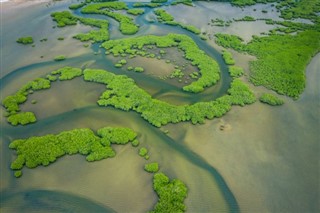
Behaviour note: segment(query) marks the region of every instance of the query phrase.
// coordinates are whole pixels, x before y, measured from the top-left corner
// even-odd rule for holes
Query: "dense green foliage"
[[[230,76],[234,78],[241,77],[244,73],[244,72],[242,67],[234,66],[229,66],[228,69],[229,67],[229,72]]]
[[[70,80],[74,78],[82,75],[82,70],[78,68],[70,67],[64,67],[55,71],[51,72],[51,74],[55,75],[59,75],[57,74],[61,75],[59,76],[59,80]]]
[[[183,212],[187,209],[184,203],[184,200],[187,196],[187,188],[183,182],[179,180],[175,179],[171,181],[170,180],[165,174],[161,173],[157,173],[154,175],[153,182],[153,187],[157,194],[159,198],[158,202],[155,206],[153,211],[150,211],[154,213],[173,212],[177,213],[182,212]]]
[[[276,96],[272,94],[266,93],[265,93],[261,95],[259,99],[262,103],[264,103],[274,106],[280,105],[284,104],[284,101]]]
[[[189,25],[174,21],[174,17],[163,9],[158,9],[153,12],[156,14],[159,21],[169,25],[179,26],[187,30],[196,34],[200,34],[202,32],[199,29],[192,25]]]
[[[74,10],[78,9],[86,5],[88,3],[84,2],[83,3],[75,4],[70,5],[69,8],[69,9]]]
[[[305,68],[313,56],[320,51],[320,32],[312,31],[304,31],[294,35],[285,34],[285,35],[274,34],[264,37],[260,37],[254,36],[252,40],[247,44],[242,43],[242,39],[234,35],[216,34],[217,39],[216,42],[220,45],[227,48],[232,48],[241,52],[247,52],[257,57],[257,61],[250,62],[250,81],[257,85],[262,85],[270,89],[274,90],[280,94],[284,94],[297,99],[303,91],[305,86]]]
[[[110,145],[111,143],[118,144],[126,144],[130,141],[133,141],[136,137],[136,133],[127,128],[116,128],[106,127],[98,130],[99,137],[94,134],[91,129],[76,129],[68,131],[64,131],[56,135],[51,134],[37,137],[31,137],[27,139],[18,139],[10,143],[9,148],[17,150],[18,156],[11,165],[11,169],[16,170],[21,170],[25,164],[29,168],[34,168],[41,165],[46,166],[56,161],[56,159],[66,154],[71,155],[79,153],[86,156],[86,161],[95,161],[115,156],[115,152]]]
[[[147,148],[143,147],[139,149],[139,154],[138,152],[139,156],[144,157],[147,161],[149,158],[148,152]]]
[[[133,7],[148,7],[152,8],[159,7],[163,4],[159,3],[145,3],[137,2],[133,4]]]
[[[78,17],[74,16],[68,11],[63,11],[61,12],[57,12],[51,13],[51,18],[52,16],[53,20],[57,22],[57,26],[59,27],[63,27],[69,25],[76,25],[78,20]]]
[[[144,13],[144,10],[142,9],[128,9],[127,12],[129,14],[136,15],[134,16],[140,15]]]
[[[52,19],[57,22],[58,27],[63,27],[69,25],[75,25],[78,21],[82,23],[83,24],[88,25],[94,27],[100,28],[100,30],[92,30],[85,34],[83,33],[73,36],[73,37],[82,41],[87,41],[100,42],[104,41],[109,40],[109,32],[108,30],[109,26],[109,22],[106,20],[102,20],[90,18],[84,18],[72,15],[69,11],[63,11],[61,12],[55,12],[50,15],[54,18]]]
[[[134,67],[133,71],[134,70],[136,72],[144,72],[144,68],[140,67]]]
[[[168,0],[151,0],[151,3],[164,3],[168,2]]]
[[[32,37],[30,36],[28,37],[22,37],[18,38],[16,42],[18,43],[25,44],[25,45],[28,44],[32,44],[34,42]]]
[[[234,65],[235,63],[235,62],[231,53],[231,52],[224,50],[222,53],[223,58],[226,64],[229,65]]]
[[[132,130],[128,128],[117,128],[106,127],[99,129],[97,132],[98,135],[104,139],[104,141],[110,141],[107,143],[116,144],[126,144],[131,141],[135,141],[134,140],[137,136],[137,134]],[[104,143],[106,142],[102,143],[105,145]]]
[[[231,3],[236,6],[244,6],[253,5],[257,3],[266,3],[277,2],[276,8],[280,10],[281,12],[281,17],[285,19],[301,18],[310,19],[319,22],[318,14],[316,14],[320,12],[320,1],[318,0],[231,0]]]
[[[21,125],[25,125],[27,124],[36,122],[36,118],[34,114],[35,113],[29,112],[20,112],[22,113],[18,113],[10,115],[7,120],[8,120],[8,122],[14,126],[21,124]]]
[[[101,45],[110,53],[116,56],[124,53],[132,55],[138,54],[145,45],[155,45],[159,48],[170,47],[176,46],[184,52],[184,57],[192,62],[192,65],[198,66],[201,77],[197,81],[193,82],[189,85],[183,87],[183,91],[193,92],[197,93],[203,91],[205,87],[208,87],[215,84],[220,78],[220,70],[217,62],[203,52],[191,38],[185,35],[173,34],[169,34],[166,36],[155,36],[151,35],[138,37],[134,38],[129,38],[107,41]]]
[[[176,1],[172,1],[171,4],[172,5],[183,4],[189,6],[193,6],[192,0],[174,0]]]
[[[230,110],[232,105],[240,105],[242,106],[255,102],[255,97],[254,95],[248,86],[238,79],[236,79],[232,82],[231,87],[228,91],[228,94],[214,101],[206,102],[201,102],[191,105],[176,106],[154,99],[146,92],[135,84],[134,81],[126,76],[112,74],[103,70],[98,70],[86,69],[84,72],[84,79],[87,81],[91,81],[106,84],[108,89],[102,94],[98,103],[101,106],[111,106],[126,111],[132,110],[137,112],[142,115],[140,116],[153,125],[159,127],[168,123],[177,123],[183,121],[192,121],[193,124],[199,123],[203,123],[206,118],[211,119],[215,117],[220,117]]]
[[[54,60],[57,61],[61,61],[66,59],[66,56],[64,55],[57,55],[59,56],[55,56]]]
[[[153,12],[158,16],[158,20],[164,22],[173,21],[174,19],[174,18],[171,14],[167,13],[164,9],[158,9]]]
[[[144,170],[150,173],[155,173],[159,171],[159,166],[157,162],[153,162],[153,163],[146,164],[144,168]]]
[[[103,2],[105,3],[91,4],[90,4],[85,7],[81,10],[82,13],[87,14],[98,14],[105,15],[114,19],[120,23],[119,27],[121,32],[126,35],[131,35],[136,33],[139,29],[139,27],[135,24],[134,23],[132,18],[123,14],[113,12],[113,10],[128,10],[126,3],[122,2]]]
[[[2,104],[5,107],[8,114],[8,119],[7,117],[8,122],[14,125],[22,124],[23,125],[35,122],[36,120],[34,113],[30,112],[18,113],[19,114],[16,113],[20,111],[19,105],[27,101],[27,97],[29,93],[29,91],[34,91],[51,88],[50,87],[51,85],[49,80],[47,79],[42,78],[38,78],[34,80],[29,82],[21,87],[15,94],[8,96],[3,99]]]

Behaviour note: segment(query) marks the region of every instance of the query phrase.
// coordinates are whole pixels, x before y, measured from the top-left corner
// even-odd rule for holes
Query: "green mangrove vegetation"
[[[171,4],[171,5],[175,5],[182,4],[189,6],[193,6],[192,0],[174,0],[176,1],[172,1]]]
[[[50,88],[51,84],[49,80],[42,78],[38,78],[34,80],[29,82],[21,87],[15,94],[8,96],[3,99],[2,104],[6,109],[7,113],[7,121],[11,124],[15,126],[20,124],[25,125],[29,123],[33,123],[36,122],[36,118],[33,112],[20,112],[20,108],[19,105],[22,104],[27,101],[27,97],[29,93],[33,93],[33,91],[41,90]]]
[[[69,9],[74,10],[78,9],[86,5],[87,3],[88,2],[84,2],[77,4],[73,4],[69,6]]]
[[[8,147],[17,151],[17,158],[11,163],[11,169],[16,170],[20,170],[25,166],[29,168],[34,168],[41,165],[46,166],[56,161],[56,159],[65,155],[81,154],[86,156],[86,161],[96,161],[115,156],[116,152],[112,149],[111,144],[126,144],[136,138],[136,133],[127,128],[116,128],[106,127],[98,130],[98,135],[97,137],[91,129],[76,129],[68,131],[64,131],[56,135],[52,134],[24,139],[13,140]]]
[[[15,126],[20,125],[18,124],[24,125],[32,123],[35,123],[37,121],[36,117],[33,112],[23,112],[19,113],[16,113],[9,116],[7,120],[11,125]]]
[[[151,0],[151,3],[164,3],[168,2],[168,0]]]
[[[230,76],[234,78],[236,78],[241,77],[244,73],[244,71],[242,67],[234,66],[229,66],[228,68]]]
[[[91,129],[86,128],[64,131],[57,134],[50,134],[43,136],[37,136],[24,139],[18,139],[13,141],[9,144],[9,148],[16,150],[16,159],[12,162],[10,168],[14,171],[14,175],[17,179],[22,176],[22,171],[23,167],[34,168],[41,166],[47,166],[54,162],[59,158],[65,155],[69,155],[80,154],[86,156],[86,161],[91,162],[114,157],[116,153],[111,146],[113,144],[124,145],[130,142],[137,145],[137,133],[128,128],[116,127],[104,127],[96,131],[96,135]],[[164,173],[157,173],[159,170],[159,164],[156,162],[145,164],[144,169],[146,172],[155,173],[153,178],[153,187],[159,198],[152,212],[163,212],[167,210],[170,212],[183,212],[187,209],[183,202],[187,195],[187,186],[181,181],[176,179],[171,181],[169,179]],[[138,154],[148,160],[149,158],[147,148],[141,147]]]
[[[88,25],[94,27],[101,28],[98,30],[92,30],[85,34],[83,33],[73,36],[73,38],[78,39],[81,41],[85,41],[100,42],[104,41],[109,40],[109,32],[108,30],[109,26],[109,22],[106,20],[101,20],[90,18],[84,18],[72,15],[69,11],[64,11],[60,12],[55,12],[50,15],[54,18],[52,19],[57,22],[57,26],[59,27],[63,27],[69,25],[76,25],[78,21],[85,25]]]
[[[127,12],[129,14],[137,16],[138,15],[144,14],[144,10],[142,9],[138,9],[132,8],[134,9],[128,9]]]
[[[30,36],[26,37],[21,37],[16,40],[17,43],[20,43],[26,45],[26,44],[30,44],[34,43],[33,38]]]
[[[154,210],[150,212],[152,212],[152,213],[175,212],[184,212],[186,211],[186,207],[184,203],[184,200],[187,196],[188,190],[186,186],[182,181],[175,179],[171,180],[163,173],[156,173],[153,178],[153,187],[157,194],[159,198],[158,202],[155,206]]]
[[[154,12],[157,16],[158,21],[170,25],[179,26],[191,32],[196,34],[200,34],[202,32],[199,29],[192,25],[189,25],[174,21],[174,17],[163,9],[156,9]]]
[[[175,34],[169,34],[166,36],[155,36],[151,35],[138,37],[134,38],[128,38],[116,40],[111,40],[103,43],[102,46],[106,49],[108,53],[111,53],[115,56],[117,56],[124,53],[132,55],[140,54],[142,48],[146,45],[155,45],[159,48],[172,47],[177,47],[183,51],[186,59],[191,61],[193,65],[198,67],[201,74],[201,76],[198,80],[193,82],[189,85],[183,87],[184,91],[197,93],[203,91],[205,87],[213,86],[220,78],[220,70],[218,65],[216,61],[204,53],[191,38],[185,35]]]
[[[224,50],[223,49],[222,55],[224,60],[227,65],[234,65],[235,63],[235,62],[231,53],[231,52]]]
[[[268,104],[274,106],[280,105],[284,104],[284,101],[276,96],[272,94],[266,93],[265,93],[261,95],[259,99],[260,101],[260,102]]]
[[[250,62],[250,81],[256,85],[262,85],[277,92],[297,99],[303,91],[305,86],[305,68],[313,56],[320,51],[320,32],[310,30],[306,30],[295,35],[285,34],[272,34],[268,36],[261,37],[255,36],[253,38],[249,43],[245,44],[241,38],[233,35],[221,34],[216,34],[216,43],[226,48],[232,48],[240,52],[246,52],[257,57],[257,60]]]
[[[78,68],[70,67],[64,67],[60,69],[59,69],[50,73],[53,75],[61,75],[57,78],[60,80],[70,80],[74,78],[82,75],[82,70]]]
[[[159,3],[145,3],[137,2],[133,4],[133,7],[147,7],[154,8],[159,7],[163,4]]]
[[[190,105],[177,106],[169,104],[165,102],[154,99],[146,92],[135,84],[133,80],[125,76],[112,74],[103,70],[98,70],[86,69],[84,72],[84,79],[87,81],[91,81],[105,84],[107,85],[107,89],[101,96],[98,102],[99,106],[111,106],[126,111],[132,110],[137,112],[142,115],[140,116],[153,125],[159,127],[168,123],[177,123],[183,121],[192,121],[193,124],[200,123],[204,123],[205,118],[212,119],[215,117],[220,117],[230,110],[232,105],[238,105],[243,106],[255,102],[255,96],[248,86],[238,79],[236,79],[232,82],[231,87],[228,91],[228,94],[213,101],[207,102],[201,102]]]
[[[142,157],[146,160],[149,160],[150,156],[148,155],[148,151],[149,152],[147,148],[143,147],[142,146],[139,150],[138,154],[140,154],[138,155]]]
[[[126,35],[131,35],[136,33],[139,29],[138,25],[134,23],[132,18],[126,15],[119,13],[113,12],[113,10],[128,10],[126,3],[122,2],[105,2],[101,3],[95,4],[90,4],[84,7],[81,11],[81,13],[86,14],[99,14],[107,16],[112,18],[119,22],[120,24],[119,28],[122,33]]]
[[[66,59],[66,56],[64,55],[59,55],[54,57],[54,61],[62,61]]]
[[[159,164],[156,162],[152,162],[154,163],[145,164],[144,170],[150,173],[155,173],[159,171]]]

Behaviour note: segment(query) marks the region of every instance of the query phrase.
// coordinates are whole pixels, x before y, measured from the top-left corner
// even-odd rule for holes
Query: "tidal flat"
[[[166,173],[172,179],[176,178],[184,182],[189,190],[185,203],[188,212],[317,212],[320,208],[319,160],[320,94],[319,81],[320,54],[317,54],[306,68],[306,88],[297,101],[281,95],[285,101],[285,105],[274,107],[257,102],[248,106],[234,106],[225,116],[194,125],[189,122],[170,124],[157,128],[151,125],[133,111],[126,112],[112,107],[99,107],[96,102],[105,89],[105,85],[84,81],[81,77],[68,81],[52,82],[52,86],[49,90],[37,91],[29,95],[27,102],[21,105],[21,111],[34,111],[39,121],[31,125],[12,127],[4,118],[5,109],[1,107],[1,125],[0,148],[1,152],[0,211],[7,212],[35,211],[50,212],[88,211],[103,212],[146,212],[151,211],[158,198],[152,187],[152,175],[143,171],[146,160],[138,156],[138,150],[129,145],[114,147],[117,154],[114,158],[93,162],[86,162],[85,157],[80,155],[64,156],[51,165],[34,169],[23,168],[23,176],[18,179],[13,176],[10,165],[17,155],[8,146],[11,141],[16,139],[55,133],[76,128],[88,128],[95,130],[105,126],[130,128],[137,132],[141,146],[148,148],[152,160],[160,164],[160,171]],[[104,69],[116,74],[127,75],[154,98],[176,105],[181,105],[213,100],[227,93],[231,79],[221,56],[222,48],[214,42],[213,34],[219,32],[240,35],[245,41],[249,41],[252,35],[259,35],[276,27],[275,25],[265,25],[262,21],[248,22],[234,22],[228,27],[208,26],[211,19],[220,18],[226,20],[233,18],[241,18],[248,15],[258,18],[271,18],[275,20],[282,20],[271,4],[259,4],[241,9],[222,2],[194,2],[194,7],[183,5],[161,7],[175,17],[176,21],[191,24],[208,33],[209,40],[203,42],[198,36],[177,27],[147,21],[154,18],[153,9],[146,8],[144,14],[133,19],[141,26],[136,36],[151,34],[162,35],[169,33],[180,33],[190,36],[202,50],[219,63],[222,78],[215,86],[205,89],[204,93],[196,94],[182,92],[179,82],[159,79],[160,74],[167,75],[174,66],[169,63],[157,70],[166,61],[139,57],[132,59],[128,64],[145,67],[146,71],[142,73],[129,72],[125,69],[114,68],[114,64],[120,57],[113,58],[104,54],[105,50],[97,44],[88,43],[90,47],[84,47],[83,43],[71,37],[78,33],[85,33],[93,29],[88,26],[79,24],[62,28],[53,28],[56,24],[49,15],[53,12],[67,10],[69,5],[79,1],[70,1],[34,1],[20,2],[10,1],[1,3],[1,78],[0,87],[1,99],[16,92],[23,84],[38,77],[44,77],[52,71],[67,66],[86,68]],[[249,74],[249,62],[256,57],[231,51],[237,64],[244,68],[247,75]],[[118,31],[118,23],[113,19],[105,18],[110,21],[110,39],[127,38]],[[22,45],[15,42],[17,38],[29,35],[35,39],[35,47]],[[262,87],[255,87],[250,84],[257,96],[267,90]],[[54,57],[61,54],[67,55],[67,60],[55,62]],[[174,59],[181,55],[171,51],[165,57]],[[100,15],[85,15],[89,17],[106,18]],[[57,41],[58,37],[64,37],[63,41]],[[44,38],[48,38],[47,42],[39,42]],[[36,100],[37,104],[32,104],[31,100]],[[245,75],[243,81],[248,82]],[[267,9],[268,13],[260,12]],[[78,9],[75,14],[80,14]]]

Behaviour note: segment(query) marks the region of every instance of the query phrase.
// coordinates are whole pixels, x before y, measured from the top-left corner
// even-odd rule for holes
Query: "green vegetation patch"
[[[228,95],[221,97],[214,101],[206,102],[201,102],[191,105],[187,105],[177,106],[169,104],[165,102],[154,99],[146,92],[135,84],[134,81],[126,76],[112,74],[103,70],[98,70],[86,69],[84,72],[84,79],[87,81],[91,81],[105,84],[107,85],[107,89],[101,96],[98,102],[99,106],[111,106],[126,111],[132,110],[138,113],[151,124],[157,127],[159,127],[168,123],[177,123],[183,121],[192,121],[193,124],[199,123],[203,123],[206,118],[211,119],[215,117],[220,117],[230,110],[232,105],[238,105],[243,106],[255,102],[255,96],[248,86],[238,79],[236,79],[232,82],[231,87],[228,91]]]
[[[30,81],[26,84],[21,87],[15,94],[8,96],[3,99],[2,104],[5,107],[8,114],[8,119],[7,117],[8,122],[15,126],[19,124],[25,125],[29,123],[33,123],[36,122],[36,118],[34,114],[35,113],[30,112],[16,113],[20,111],[20,109],[19,105],[22,104],[27,101],[27,96],[28,98],[29,91],[35,91],[50,88],[51,84],[50,80],[42,78],[37,78],[36,80]]]
[[[151,0],[151,3],[164,3],[168,2],[168,0]]]
[[[174,18],[171,14],[167,13],[164,9],[158,9],[153,12],[157,15],[159,21],[164,22],[173,21],[174,19]]]
[[[185,35],[173,34],[169,34],[166,36],[155,36],[151,35],[138,37],[134,38],[128,38],[108,41],[103,43],[102,45],[107,51],[115,56],[125,53],[132,55],[135,55],[140,52],[142,48],[146,45],[155,45],[159,48],[170,47],[174,47],[176,46],[184,52],[184,57],[192,62],[192,65],[198,66],[201,77],[197,81],[193,82],[189,85],[183,87],[183,91],[193,92],[195,93],[203,91],[205,87],[213,86],[220,78],[220,70],[218,65],[216,61],[204,53],[191,38]]]
[[[14,126],[21,124],[21,125],[25,125],[31,123],[35,123],[37,120],[35,114],[31,112],[20,112],[22,113],[18,113],[10,115],[7,120],[8,120],[9,123]]]
[[[153,12],[157,15],[158,22],[159,21],[169,25],[178,26],[182,27],[182,28],[187,30],[196,34],[200,34],[202,32],[199,29],[192,25],[189,25],[174,21],[174,17],[166,11],[163,9],[158,9]]]
[[[220,34],[216,34],[216,42],[220,45],[226,48],[232,48],[240,52],[247,52],[257,57],[257,60],[250,62],[250,81],[256,85],[262,85],[277,92],[297,99],[303,91],[305,86],[305,68],[315,54],[320,51],[320,32],[308,30],[306,31],[297,33],[296,35],[283,35],[275,34],[265,37],[260,37],[254,36],[250,43],[244,44],[241,38],[233,35]]]
[[[235,62],[231,53],[231,52],[224,50],[222,54],[224,60],[227,65],[234,65],[235,63]]]
[[[159,171],[159,164],[157,162],[153,162],[153,163],[146,164],[144,168],[144,170],[150,173],[155,173]]]
[[[28,37],[21,37],[16,40],[17,43],[20,43],[25,45],[28,44],[32,44],[34,42],[32,37],[30,36]]]
[[[253,17],[249,16],[246,16],[240,19],[235,19],[235,21],[255,21],[257,20]]]
[[[88,3],[84,2],[83,3],[75,4],[70,5],[69,8],[69,9],[74,10],[78,9],[86,5]]]
[[[57,55],[59,56],[55,56],[54,60],[57,61],[61,61],[66,59],[66,56],[64,55]]]
[[[192,0],[174,0],[176,1],[172,1],[171,4],[171,5],[175,5],[182,4],[189,6],[193,6]]]
[[[244,71],[242,67],[234,66],[229,66],[228,69],[229,69],[229,73],[231,77],[236,78],[241,77],[244,73]]]
[[[187,196],[188,189],[187,188],[185,184],[181,181],[176,179],[170,180],[165,174],[161,173],[158,173],[154,175],[153,182],[153,187],[157,194],[159,198],[159,199],[152,212],[154,213],[171,212],[182,212],[186,211],[186,206],[184,203],[184,201]]]
[[[159,3],[145,3],[137,2],[133,4],[133,7],[147,7],[154,8],[159,7],[163,4]]]
[[[98,30],[92,30],[87,33],[83,33],[73,36],[73,38],[78,39],[83,42],[86,41],[100,42],[109,40],[109,32],[108,30],[109,26],[109,22],[106,20],[102,20],[90,18],[84,18],[72,15],[69,11],[63,11],[61,12],[55,12],[50,15],[54,18],[52,19],[57,22],[58,27],[63,27],[69,25],[73,25],[77,24],[78,21],[85,25],[88,25],[94,27],[101,28]]]
[[[142,9],[136,9],[132,8],[134,9],[128,9],[127,12],[128,14],[135,15],[135,16],[144,14],[144,10]]]
[[[134,23],[132,18],[123,14],[119,13],[113,12],[113,10],[128,10],[126,3],[122,2],[103,2],[105,3],[91,4],[90,4],[85,7],[81,10],[81,13],[88,14],[98,14],[105,15],[114,19],[120,23],[119,27],[121,32],[126,35],[131,35],[136,33],[139,29],[138,25]]]
[[[131,129],[123,128],[116,128],[106,127],[98,130],[98,134],[100,137],[96,136],[92,130],[88,129],[76,129],[68,131],[64,131],[56,135],[51,134],[43,136],[33,137],[26,139],[18,139],[10,143],[9,147],[16,150],[18,155],[11,165],[11,169],[20,171],[25,165],[29,168],[34,168],[41,165],[46,166],[56,161],[56,159],[65,155],[81,154],[86,156],[86,161],[96,161],[115,156],[115,152],[111,147],[109,142],[117,144],[125,144],[135,139],[136,135]]]
[[[280,105],[284,104],[284,101],[276,96],[272,94],[266,93],[265,93],[261,95],[259,99],[260,101],[260,102],[268,104],[274,106]]]
[[[56,75],[60,75],[59,78],[59,80],[70,80],[74,78],[82,75],[82,70],[78,68],[70,67],[64,67],[55,71],[51,72],[51,74]]]

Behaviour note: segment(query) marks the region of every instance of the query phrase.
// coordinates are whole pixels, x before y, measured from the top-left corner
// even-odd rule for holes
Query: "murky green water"
[[[95,102],[104,89],[103,85],[85,82],[80,78],[65,82],[54,82],[50,90],[44,90],[30,95],[28,102],[23,105],[21,109],[34,111],[39,119],[37,123],[23,127],[10,127],[1,115],[1,212],[145,212],[151,209],[158,199],[152,188],[152,176],[142,170],[146,161],[137,155],[138,150],[129,145],[116,147],[117,154],[116,158],[90,163],[86,162],[83,156],[71,156],[63,157],[50,166],[33,169],[23,169],[23,176],[19,179],[14,178],[9,168],[15,154],[8,147],[9,142],[14,139],[59,132],[65,130],[87,127],[96,130],[104,126],[124,126],[135,130],[142,145],[149,149],[152,161],[158,161],[162,170],[172,178],[179,178],[187,184],[189,193],[185,202],[189,212],[228,212],[232,211],[253,212],[316,212],[319,208],[319,132],[319,67],[320,55],[317,55],[307,68],[307,87],[305,92],[297,102],[286,98],[286,104],[280,107],[272,107],[258,103],[244,107],[234,107],[224,118],[208,121],[203,125],[193,125],[189,123],[183,123],[156,128],[150,125],[137,114],[133,112],[125,112],[111,108],[98,107]],[[146,19],[152,17],[152,9],[147,9],[146,14],[136,20],[142,26],[139,35],[146,34],[164,35],[169,32],[184,33],[192,37],[202,49],[219,62],[222,70],[222,80],[214,87],[206,89],[203,94],[193,95],[182,92],[180,86],[160,79],[151,72],[142,74],[114,68],[112,60],[103,54],[94,55],[93,52],[104,52],[96,45],[91,48],[84,48],[82,43],[72,39],[72,35],[92,29],[81,25],[57,29],[51,28],[54,24],[49,16],[51,12],[66,9],[70,2],[54,2],[49,6],[45,3],[38,3],[31,6],[27,2],[2,12],[3,30],[1,48],[3,52],[1,66],[1,98],[14,92],[26,82],[66,65],[79,67],[102,68],[118,74],[125,74],[133,78],[139,86],[147,91],[156,98],[175,104],[183,104],[211,100],[224,94],[229,86],[230,79],[226,73],[226,68],[212,41],[202,41],[191,33],[169,26],[148,23]],[[207,27],[207,21],[213,18],[243,17],[245,13],[254,10],[250,7],[240,14],[241,10],[222,3],[198,2],[196,7],[176,6],[167,8],[178,20],[193,24],[205,30],[232,33],[236,31],[247,39],[246,35],[258,34],[269,29],[257,21],[246,27],[241,23],[235,23],[228,29]],[[31,35],[37,40],[36,47],[22,46],[15,43],[16,37]],[[268,9],[269,5],[256,5],[257,11],[249,15],[260,17],[277,15],[271,11],[266,15],[258,12],[262,9]],[[235,60],[245,67],[252,57],[237,54]],[[118,24],[111,22],[111,39],[123,37],[117,30]],[[61,63],[52,60],[57,54],[65,54],[69,58]],[[224,131],[219,130],[221,123],[230,127]],[[139,59],[135,63],[146,63],[145,59]],[[38,42],[44,37],[48,38],[48,42]],[[61,36],[66,37],[64,41],[55,40]],[[37,105],[30,104],[31,100],[37,100]],[[164,134],[161,130],[169,130],[169,135]],[[147,69],[152,68],[152,64],[147,64]],[[263,88],[255,88],[259,93]],[[193,17],[187,14],[199,14]]]

